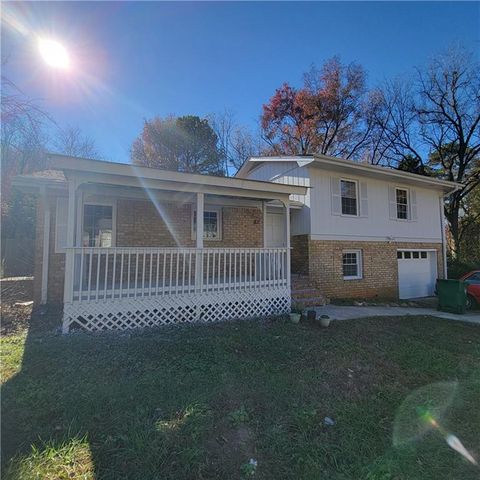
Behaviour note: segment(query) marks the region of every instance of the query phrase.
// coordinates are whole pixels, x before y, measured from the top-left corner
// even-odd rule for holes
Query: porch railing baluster
[[[258,290],[266,288],[284,288],[289,286],[288,252],[286,248],[205,248],[107,247],[75,247],[69,250],[75,260],[72,274],[72,297],[74,302],[103,301],[112,301],[128,298],[156,297],[166,295],[183,295],[209,292],[213,293]]]

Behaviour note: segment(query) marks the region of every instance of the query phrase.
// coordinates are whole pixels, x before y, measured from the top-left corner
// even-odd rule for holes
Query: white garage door
[[[436,264],[436,252],[432,251],[405,251],[397,251],[398,265],[399,293],[399,299],[417,298],[420,297],[430,296],[434,294],[437,273]]]

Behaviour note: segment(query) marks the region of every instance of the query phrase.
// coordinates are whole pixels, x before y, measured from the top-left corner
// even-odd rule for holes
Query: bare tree
[[[67,126],[67,127],[59,130],[52,142],[53,146],[58,152],[67,155],[95,159],[100,159],[101,157],[95,142],[91,137],[84,135],[78,127],[72,126]]]
[[[417,69],[415,77],[409,83],[390,83],[383,89],[382,108],[377,115],[377,125],[382,137],[382,150],[380,154],[390,163],[400,162],[411,157],[428,166],[432,174],[438,177],[463,184],[463,188],[452,194],[446,203],[445,214],[449,224],[453,242],[454,256],[460,256],[461,227],[459,219],[464,199],[480,185],[480,66],[473,55],[461,49],[456,48],[434,58],[428,66]]]
[[[256,137],[245,127],[237,123],[233,112],[227,109],[220,113],[215,113],[208,115],[208,121],[218,137],[218,146],[221,153],[224,164],[225,171],[229,174],[235,173],[248,157],[260,154],[262,149],[260,136]]]
[[[385,163],[393,167],[408,159],[412,159],[423,164],[422,146],[423,142],[419,134],[420,130],[415,104],[415,95],[411,79],[398,79],[385,82],[383,86],[376,90],[377,100],[377,107],[374,112],[376,148],[375,153],[376,163]]]
[[[2,74],[1,81],[1,193],[2,197],[1,206],[2,219],[7,213],[9,208],[12,193],[11,186],[11,180],[14,175],[26,173],[43,168],[45,160],[45,147],[47,140],[46,128],[54,123],[51,117],[43,111],[38,102],[29,98],[12,82]],[[2,62],[2,68],[5,69],[6,62],[5,58]]]

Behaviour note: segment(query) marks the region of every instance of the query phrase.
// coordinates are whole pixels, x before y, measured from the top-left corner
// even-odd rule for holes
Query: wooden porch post
[[[290,227],[290,207],[288,199],[284,204],[285,206],[285,218],[286,224],[285,228],[286,236],[287,261],[287,286],[290,291],[291,285],[291,250]]]
[[[265,248],[267,245],[267,226],[266,228],[267,220],[267,202],[263,201],[262,203],[263,223],[263,247]]]
[[[47,196],[46,189],[45,186],[42,190],[42,197],[44,218],[43,225],[43,235],[42,268],[41,295],[41,304],[43,305],[47,303],[48,284],[49,251],[50,233],[50,205]]]
[[[68,180],[68,203],[67,226],[67,238],[66,240],[67,246],[65,262],[64,290],[64,304],[71,303],[73,299],[73,286],[74,264],[74,252],[73,250],[75,238],[76,210],[77,205],[76,202],[76,195],[77,183],[74,179]],[[62,333],[68,333],[69,329],[69,325],[63,323],[62,328]]]
[[[197,250],[195,268],[195,290],[201,293],[203,273],[203,251],[202,251],[204,244],[203,245],[204,223],[204,194],[200,192],[196,194],[196,246]]]

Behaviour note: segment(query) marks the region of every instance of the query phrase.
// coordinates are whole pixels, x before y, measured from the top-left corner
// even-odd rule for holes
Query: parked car
[[[470,309],[480,304],[480,270],[474,270],[462,276],[460,280],[464,280],[467,285],[467,309]]]

